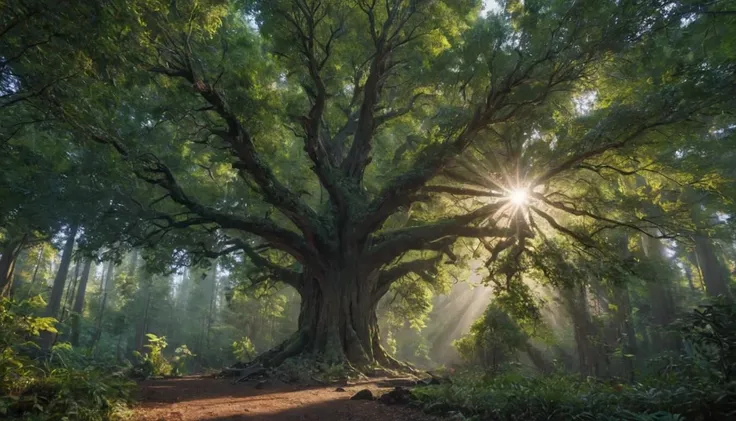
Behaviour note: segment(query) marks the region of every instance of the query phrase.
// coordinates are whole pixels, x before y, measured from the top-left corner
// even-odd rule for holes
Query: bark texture
[[[315,356],[327,363],[345,363],[354,368],[364,372],[376,363],[389,368],[407,367],[390,356],[380,344],[376,312],[378,301],[382,295],[377,294],[378,283],[376,277],[362,276],[356,269],[337,272],[326,278],[320,279],[306,275],[302,277],[299,292],[301,296],[301,306],[297,333],[261,358],[264,363],[273,366],[281,364],[285,359],[301,354]]]

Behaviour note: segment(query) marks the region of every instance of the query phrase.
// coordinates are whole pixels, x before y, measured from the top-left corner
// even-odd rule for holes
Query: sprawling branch
[[[374,239],[373,244],[368,253],[368,263],[373,266],[385,264],[404,252],[411,250],[437,250],[439,245],[448,250],[456,238],[463,237],[481,238],[486,237],[496,237],[508,234],[508,230],[494,226],[470,226],[469,224],[486,219],[499,209],[502,204],[494,203],[482,207],[470,213],[450,218],[430,224],[394,230],[377,235]],[[439,243],[438,240],[446,240],[448,243]]]
[[[337,167],[333,157],[327,148],[331,146],[323,142],[330,139],[323,139],[323,122],[328,93],[321,72],[331,56],[334,41],[344,32],[342,23],[334,27],[329,28],[329,34],[326,41],[321,41],[317,36],[318,27],[324,20],[327,10],[319,1],[311,5],[302,0],[296,0],[293,4],[292,11],[277,9],[277,13],[284,17],[294,37],[302,61],[312,82],[313,87],[306,90],[312,102],[312,106],[308,114],[301,118],[301,124],[304,131],[304,149],[313,164],[312,168],[321,183],[339,207],[344,206],[345,199],[336,175],[332,171]]]
[[[373,294],[376,301],[386,294],[393,283],[411,273],[422,274],[432,270],[443,259],[441,254],[428,259],[421,259],[400,263],[394,266],[379,272],[377,284]]]
[[[615,142],[609,142],[603,145],[575,155],[567,159],[538,176],[529,184],[532,186],[537,186],[545,183],[554,177],[572,168],[585,160],[599,156],[611,150],[619,149],[629,144],[652,129],[670,123],[666,120],[660,120],[655,122],[640,125],[635,131]]]
[[[540,57],[523,66],[523,55],[519,55],[516,68],[506,76],[504,83],[492,84],[487,93],[485,102],[476,106],[473,116],[460,133],[453,139],[441,145],[427,148],[422,156],[416,160],[412,169],[394,179],[370,205],[371,217],[366,218],[361,233],[367,233],[378,229],[388,217],[400,207],[406,205],[406,200],[438,174],[473,142],[477,134],[490,125],[504,122],[510,120],[522,109],[543,102],[552,91],[559,85],[572,82],[580,78],[586,65],[593,59],[589,57],[580,57],[582,64],[578,65],[574,60],[566,63],[558,63],[558,68],[551,76],[545,79],[543,87],[534,98],[520,102],[512,102],[512,95],[519,87],[533,80],[533,72],[542,64],[556,61],[561,50],[553,51],[551,45],[549,50]]]
[[[430,186],[426,186],[422,188],[422,192],[433,193],[444,193],[452,195],[479,197],[489,197],[500,198],[504,195],[495,192],[470,188],[453,186],[434,185]]]
[[[227,125],[227,131],[216,131],[214,132],[230,145],[234,154],[238,159],[233,167],[244,170],[255,180],[263,195],[265,201],[273,205],[290,219],[300,229],[309,243],[314,243],[314,235],[320,235],[320,225],[316,214],[296,193],[291,191],[278,180],[271,169],[256,151],[251,135],[244,127],[235,113],[231,110],[222,93],[218,91],[216,87],[198,78],[191,64],[192,60],[191,53],[188,49],[176,49],[179,57],[168,61],[164,67],[152,67],[152,71],[173,77],[183,78],[188,81],[205,101],[210,104],[211,108]]]
[[[533,206],[528,206],[532,211],[540,216],[548,222],[551,227],[560,232],[576,240],[580,243],[586,246],[592,246],[592,243],[590,239],[563,226],[556,221],[552,216],[545,212]]]
[[[155,160],[148,165],[146,172],[138,172],[138,177],[151,184],[159,186],[167,190],[172,200],[188,209],[192,212],[217,224],[222,228],[239,230],[252,233],[263,238],[276,247],[289,253],[302,262],[315,256],[315,252],[304,241],[302,237],[291,231],[280,227],[268,218],[247,217],[226,213],[200,203],[188,196],[179,185],[168,167],[157,160]],[[150,176],[145,173],[155,175]]]
[[[654,235],[648,230],[639,226],[635,223],[621,221],[605,217],[589,211],[571,207],[562,202],[552,200],[541,194],[535,193],[531,196],[541,201],[551,207],[573,215],[587,217],[597,221],[604,222],[612,226],[626,228],[634,230],[651,237],[660,238],[673,238],[673,236],[665,234],[659,235]],[[648,222],[649,224],[648,228],[662,228],[649,221],[643,220],[639,222]],[[557,229],[561,231],[558,227],[553,225]]]
[[[387,116],[377,119],[375,115],[375,109],[384,86],[386,77],[392,68],[391,57],[393,51],[399,47],[416,38],[414,29],[404,36],[400,35],[413,15],[418,12],[416,5],[402,7],[404,2],[400,0],[386,0],[386,19],[380,29],[376,20],[375,1],[361,1],[357,4],[367,16],[370,25],[370,34],[374,42],[375,50],[366,82],[363,87],[363,100],[361,104],[353,142],[342,167],[344,174],[352,179],[361,179],[366,166],[370,163],[371,145],[376,127],[386,121]]]
[[[407,114],[414,110],[415,105],[417,100],[423,96],[427,95],[423,93],[419,93],[414,95],[413,95],[406,106],[392,110],[380,115],[375,117],[375,123],[374,125],[376,128],[394,119],[398,118]]]
[[[65,119],[71,126],[90,139],[95,142],[113,147],[122,157],[128,160],[136,160],[144,168],[136,171],[136,176],[149,184],[161,187],[167,191],[167,196],[176,203],[183,206],[198,217],[180,221],[172,217],[163,217],[171,226],[183,228],[195,225],[200,225],[211,222],[225,229],[233,229],[251,233],[263,238],[275,247],[288,253],[304,264],[308,262],[312,263],[316,262],[314,249],[298,234],[275,224],[270,218],[246,217],[221,211],[215,208],[203,205],[185,193],[169,168],[154,156],[136,157],[132,156],[122,141],[113,135],[109,134],[94,126],[80,124],[68,115],[64,114]],[[157,212],[157,217],[162,218],[161,213]]]
[[[255,248],[248,244],[244,241],[236,238],[226,241],[227,246],[216,252],[210,251],[205,253],[207,257],[213,258],[239,251],[242,251],[251,261],[255,265],[260,269],[266,271],[272,277],[293,287],[300,291],[302,284],[302,278],[301,273],[297,272],[274,263],[272,261],[258,253]]]

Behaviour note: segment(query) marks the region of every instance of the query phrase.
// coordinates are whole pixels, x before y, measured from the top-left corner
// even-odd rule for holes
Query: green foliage
[[[182,345],[176,348],[174,357],[172,358],[171,363],[172,368],[171,371],[172,375],[179,376],[185,373],[187,364],[192,360],[196,355],[191,352],[186,345]]]
[[[451,384],[428,387],[415,390],[414,395],[429,412],[459,411],[472,419],[508,421],[517,420],[625,420],[629,421],[694,420],[730,420],[736,412],[736,382],[730,377],[734,363],[733,346],[736,336],[736,326],[733,321],[736,305],[716,301],[683,317],[677,323],[685,333],[687,345],[679,358],[659,358],[650,362],[651,374],[633,383],[626,383],[613,379],[606,381],[590,377],[586,378],[558,373],[542,376],[531,377],[512,372],[496,376],[488,376],[477,372],[467,372],[454,378]]]
[[[648,341],[650,355],[659,347],[658,331],[672,320],[679,271],[667,260],[638,255],[620,269],[610,261],[629,260],[628,247],[605,262],[596,249],[616,248],[604,235],[620,227],[677,238],[691,238],[696,230],[729,234],[702,222],[719,212],[733,215],[734,85],[732,66],[736,36],[728,2],[611,1],[509,1],[487,16],[478,18],[479,0],[373,2],[265,0],[133,0],[56,6],[40,0],[6,0],[0,7],[0,166],[0,247],[47,237],[73,221],[85,228],[80,250],[118,261],[131,244],[148,246],[146,274],[116,271],[108,289],[92,291],[86,312],[97,322],[90,353],[121,360],[142,347],[146,331],[166,336],[176,350],[170,364],[156,335],[136,364],[144,376],[226,364],[230,356],[245,360],[290,336],[297,322],[297,292],[274,291],[273,286],[300,271],[320,273],[336,261],[370,275],[358,291],[378,291],[390,349],[400,357],[428,362],[431,349],[426,331],[436,296],[464,274],[470,260],[484,262],[496,302],[509,314],[491,313],[457,344],[465,359],[496,369],[523,344],[522,328],[542,317],[530,280],[567,291],[578,286],[568,300],[582,367],[598,365],[601,355],[633,356],[625,339]],[[724,361],[721,335],[709,326],[691,346],[699,360]],[[220,250],[230,251],[227,284],[219,283],[216,263],[207,275],[197,266],[175,279],[158,274],[200,264]],[[528,204],[509,208],[504,191],[529,185]],[[17,280],[35,278],[37,265],[19,265]],[[730,380],[733,370],[724,362],[718,372]],[[45,279],[50,257],[45,256],[39,273]],[[689,200],[688,188],[706,199]],[[608,308],[589,312],[589,302]],[[651,297],[671,297],[664,306]],[[41,281],[20,291],[38,290]]]
[[[325,362],[313,357],[305,356],[289,358],[272,371],[272,375],[287,382],[305,385],[317,383],[321,384],[332,383],[339,380],[344,380],[357,374],[354,370],[341,363],[331,363]]]
[[[471,327],[469,333],[454,342],[454,345],[465,362],[472,364],[478,364],[487,369],[494,371],[498,370],[502,365],[510,361],[526,343],[528,337],[508,314],[496,304],[490,304],[481,318],[475,321]]]
[[[429,412],[445,412],[455,409],[474,420],[523,421],[551,420],[642,421],[672,421],[690,419],[729,420],[728,414],[736,408],[736,384],[725,390],[712,384],[703,384],[704,389],[693,389],[688,383],[671,384],[655,381],[630,385],[623,385],[615,382],[607,383],[592,379],[582,379],[578,376],[554,375],[543,377],[526,377],[516,374],[508,374],[490,379],[479,375],[464,374],[455,378],[453,384],[422,388],[414,391],[414,395]]]
[[[250,339],[246,335],[239,340],[232,343],[232,350],[233,356],[236,361],[243,362],[248,362],[257,356],[256,350],[253,344]]]
[[[146,334],[148,342],[145,347],[149,351],[144,354],[138,352],[134,352],[134,356],[137,360],[133,368],[133,374],[138,377],[147,378],[154,376],[164,376],[171,375],[173,368],[171,364],[164,356],[163,351],[168,345],[165,337],[159,337],[153,334],[150,333]]]
[[[315,361],[310,359],[302,358],[289,358],[282,363],[278,368],[277,376],[290,383],[303,384],[309,384],[313,381],[312,377],[315,370]]]
[[[73,350],[68,344],[57,344],[46,358],[37,353],[38,347],[35,342],[42,331],[55,331],[53,319],[36,317],[33,312],[44,303],[38,298],[22,302],[4,299],[0,300],[0,344],[2,348],[0,355],[0,414],[11,419],[37,420],[41,421],[68,420],[99,421],[117,419],[125,414],[133,385],[118,373],[109,371],[111,367],[102,367]]]
[[[677,325],[680,329],[685,339],[685,350],[684,359],[688,367],[697,368],[701,377],[704,373],[711,376],[715,381],[720,383],[733,381],[736,374],[736,305],[722,298],[717,298],[695,310],[678,321]]]

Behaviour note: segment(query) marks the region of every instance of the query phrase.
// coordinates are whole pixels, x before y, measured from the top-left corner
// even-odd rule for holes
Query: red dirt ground
[[[369,401],[350,401],[350,397],[359,390],[367,388],[378,394],[388,389],[380,388],[373,382],[344,386],[345,392],[335,392],[335,386],[300,388],[292,385],[268,384],[261,389],[256,389],[253,382],[234,385],[228,380],[202,377],[185,377],[185,378],[145,381],[140,384],[141,403],[136,410],[134,419],[142,421],[193,421],[197,420],[222,421],[246,420],[251,421],[432,421],[439,420],[408,407],[391,406]]]

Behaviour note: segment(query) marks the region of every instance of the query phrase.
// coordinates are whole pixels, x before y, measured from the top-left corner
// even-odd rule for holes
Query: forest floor
[[[256,388],[257,382],[234,384],[229,380],[204,377],[184,377],[175,379],[151,380],[140,383],[140,403],[136,409],[134,419],[142,421],[193,421],[197,420],[224,421],[247,420],[252,421],[433,421],[438,419],[411,408],[399,406],[388,406],[375,401],[354,401],[349,398],[362,389],[371,389],[376,396],[391,389],[377,386],[378,379],[343,386],[344,392],[336,392],[336,386],[302,387],[282,383],[268,382],[261,388]]]

